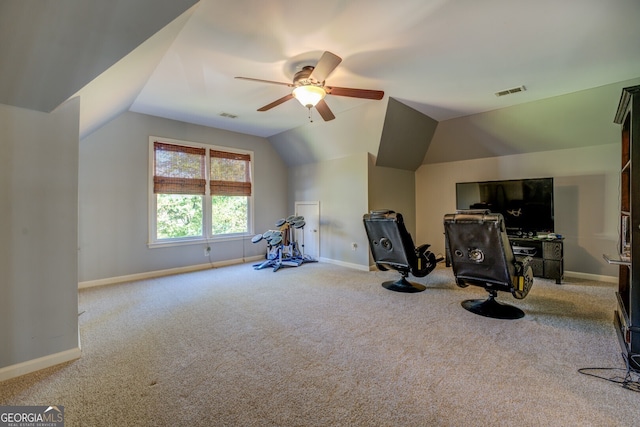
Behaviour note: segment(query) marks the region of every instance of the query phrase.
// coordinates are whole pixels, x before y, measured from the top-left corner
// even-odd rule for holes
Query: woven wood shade
[[[232,153],[222,151],[210,150],[210,164],[211,176],[210,187],[211,195],[240,196],[251,196],[252,189],[251,180],[251,157],[247,154]]]
[[[154,142],[154,194],[185,194],[204,195],[206,191],[205,162],[205,156],[206,152],[204,148],[190,147],[158,142]]]

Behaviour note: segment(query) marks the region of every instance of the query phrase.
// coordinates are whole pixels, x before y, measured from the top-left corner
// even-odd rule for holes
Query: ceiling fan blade
[[[235,77],[236,79],[240,79],[245,80],[258,82],[265,83],[282,85],[290,87],[293,87],[293,84],[289,83],[280,82],[268,80],[259,79],[246,77]]]
[[[262,107],[257,110],[263,112],[273,108],[293,98],[293,94],[289,94],[273,102]]]
[[[324,100],[320,100],[316,105],[315,107],[318,112],[325,121],[329,121],[335,119],[335,117],[329,107]]]
[[[331,52],[325,51],[316,65],[309,77],[310,79],[314,79],[319,82],[323,82],[332,71],[342,62],[342,58],[339,57]]]
[[[324,88],[327,94],[339,96],[344,96],[358,98],[378,100],[382,99],[384,95],[384,91],[361,89],[325,86]]]

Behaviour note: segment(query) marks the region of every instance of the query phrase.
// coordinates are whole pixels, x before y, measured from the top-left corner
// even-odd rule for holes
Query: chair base
[[[488,299],[484,300],[477,299],[475,300],[466,300],[461,303],[462,307],[471,312],[482,316],[500,319],[518,319],[524,317],[525,313],[520,309],[516,307],[496,301],[494,296],[490,295]]]
[[[426,287],[420,284],[408,282],[405,277],[401,277],[398,281],[389,281],[382,283],[382,286],[387,289],[392,291],[408,293],[413,293],[425,291]]]

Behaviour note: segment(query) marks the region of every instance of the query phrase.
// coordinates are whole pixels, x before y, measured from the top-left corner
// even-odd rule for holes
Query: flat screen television
[[[541,233],[550,233],[554,232],[553,178],[539,178],[535,179],[525,179],[456,183],[456,206],[457,210],[470,209],[486,209],[503,215],[508,234],[516,236],[534,236]]]

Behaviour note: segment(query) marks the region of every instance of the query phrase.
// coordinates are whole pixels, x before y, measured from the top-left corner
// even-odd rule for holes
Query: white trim
[[[569,271],[564,271],[564,276],[569,277],[588,280],[603,282],[614,283],[618,283],[618,277],[614,276],[597,275],[595,274],[577,272]]]
[[[0,369],[0,381],[4,381],[9,379],[14,378],[27,374],[63,363],[75,360],[81,358],[81,350],[79,346],[65,351],[45,356],[16,364],[5,367]]]
[[[320,257],[318,260],[322,262],[326,262],[332,264],[354,269],[362,271],[370,271],[369,266],[356,264],[352,263],[347,263],[342,261],[331,259]]]
[[[564,276],[574,278],[595,281],[611,283],[618,283],[618,277],[614,276],[598,275],[594,274],[577,272],[569,271],[564,271]],[[368,271],[380,271],[374,263],[368,267]],[[357,268],[362,270],[367,271],[367,266]],[[328,263],[333,261],[327,260]],[[452,268],[450,267],[444,267],[447,268]],[[337,263],[336,261],[332,263]]]
[[[238,264],[257,261],[264,259],[264,254],[240,259],[229,260],[203,264],[146,272],[94,280],[79,282],[77,287],[81,289],[93,287],[147,279],[189,272],[221,267]],[[565,276],[581,279],[612,283],[618,283],[618,278],[614,276],[608,276],[568,271],[565,271]],[[368,265],[361,265],[320,257],[318,261],[363,271],[378,271],[376,264]]]
[[[259,255],[255,256],[231,260],[226,260],[217,262],[202,264],[166,269],[140,273],[94,280],[79,282],[77,288],[82,289],[99,286],[129,282],[177,274],[203,270],[250,262],[256,261],[264,259],[264,255]]]
[[[198,245],[203,244],[210,245],[211,243],[233,241],[249,240],[254,237],[254,234],[240,233],[233,234],[229,234],[220,236],[215,236],[210,238],[198,237],[180,240],[178,239],[170,239],[160,240],[154,243],[150,242],[147,243],[147,247],[151,249],[158,248],[178,246]]]
[[[254,151],[240,148],[223,146],[209,143],[180,140],[151,135],[149,135],[148,146],[148,202],[148,237],[147,247],[152,248],[205,242],[231,240],[240,237],[253,237],[254,223],[254,204],[255,199],[254,172],[255,155]],[[192,236],[182,239],[156,239],[157,231],[157,216],[156,199],[153,189],[154,162],[155,158],[154,145],[156,141],[164,143],[205,149],[205,176],[206,182],[205,193],[202,197],[203,228],[201,236]],[[247,232],[218,235],[210,235],[212,232],[210,182],[210,150],[214,150],[250,155],[250,172],[252,188],[251,194],[248,198],[247,225]]]
[[[320,201],[294,201],[294,211],[295,215],[300,215],[299,210],[299,206],[308,206],[315,207],[315,214],[317,215],[317,219],[318,223],[316,225],[317,228],[314,233],[315,233],[315,246],[312,251],[312,256],[320,257],[321,252],[320,247],[321,242],[320,231],[321,230],[320,226],[321,222],[320,211]],[[303,245],[305,245],[304,238],[304,227],[302,228],[302,235]],[[310,219],[306,217],[308,225],[314,225],[308,220]],[[305,248],[303,247],[303,252]]]

